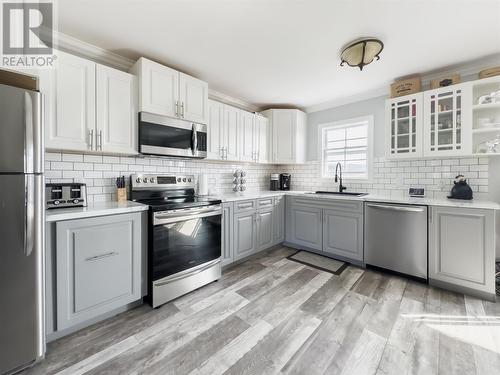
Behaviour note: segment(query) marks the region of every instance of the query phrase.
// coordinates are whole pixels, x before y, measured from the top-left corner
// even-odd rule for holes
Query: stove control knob
[[[74,199],[73,202],[74,204],[78,204],[79,202],[79,200],[78,199]]]
[[[146,183],[148,182],[148,178],[146,177],[144,177],[143,182]]]
[[[177,182],[181,182],[181,178],[179,178],[181,177],[177,178]]]
[[[58,200],[56,200],[52,203],[55,205],[59,205],[61,202]]]
[[[188,182],[191,182],[191,178],[188,178]]]
[[[186,182],[186,178],[183,178],[182,181],[185,182]]]
[[[142,178],[141,177],[137,177],[136,181],[137,183],[141,183],[142,182]]]
[[[151,177],[149,181],[151,182],[149,183],[155,183],[155,178],[153,177]]]

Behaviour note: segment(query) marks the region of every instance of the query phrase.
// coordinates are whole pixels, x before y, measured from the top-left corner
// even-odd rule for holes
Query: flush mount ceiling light
[[[375,59],[378,60],[380,59],[379,55],[383,49],[383,43],[379,39],[373,38],[360,38],[348,44],[341,52],[341,67],[345,64],[354,67],[358,67],[362,70],[364,66],[370,63]]]

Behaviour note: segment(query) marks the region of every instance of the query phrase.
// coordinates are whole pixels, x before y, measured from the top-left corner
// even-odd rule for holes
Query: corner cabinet
[[[46,128],[45,145],[47,149],[75,151],[94,151],[128,155],[137,153],[137,98],[136,79],[133,75],[111,68],[104,66],[82,58],[58,51],[58,58],[57,67],[53,71],[40,73],[40,91],[44,94],[46,117]]]
[[[291,204],[287,211],[287,217],[289,218],[287,222],[286,241],[293,244],[320,251],[322,250],[322,209],[318,207],[312,207],[306,204]]]
[[[424,147],[423,156],[429,157],[438,156],[455,156],[472,154],[472,95],[470,83],[465,83],[428,91],[423,93],[424,108],[423,110]]]
[[[80,219],[56,222],[56,261],[55,265],[56,275],[56,321],[58,331],[83,323],[127,304],[138,300],[142,297],[141,284],[143,247],[144,243],[142,239],[142,221],[140,212],[92,218]]]
[[[495,210],[446,207],[432,207],[430,212],[429,229],[429,277],[431,284],[441,285],[458,291],[475,292],[484,297],[494,298],[495,294]]]
[[[423,98],[421,93],[413,95],[409,95],[404,97],[387,100],[386,105],[386,133],[388,136],[386,142],[386,156],[389,158],[409,158],[422,156],[423,133],[422,122],[422,112]]]
[[[270,162],[278,164],[300,164],[305,162],[306,156],[306,137],[307,118],[304,112],[294,109],[271,109],[261,113],[270,120],[271,132],[271,143]]]
[[[190,76],[168,67],[142,57],[134,64],[130,71],[137,76],[139,80],[139,111],[143,111],[170,117],[176,117],[195,122],[205,124],[208,122],[209,113],[208,104],[208,83]]]

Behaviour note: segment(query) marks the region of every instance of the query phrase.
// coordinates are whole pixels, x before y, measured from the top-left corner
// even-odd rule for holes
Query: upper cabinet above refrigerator
[[[208,124],[208,84],[205,82],[145,58],[140,58],[131,69],[131,72],[139,78],[139,111],[160,115],[179,118],[199,123]]]

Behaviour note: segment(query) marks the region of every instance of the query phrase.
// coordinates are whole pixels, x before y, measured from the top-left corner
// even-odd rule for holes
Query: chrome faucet
[[[335,172],[335,183],[340,182],[339,187],[339,192],[341,193],[348,188],[342,185],[342,169],[341,164],[339,161],[336,165]],[[338,170],[340,169],[340,174],[338,174]]]

